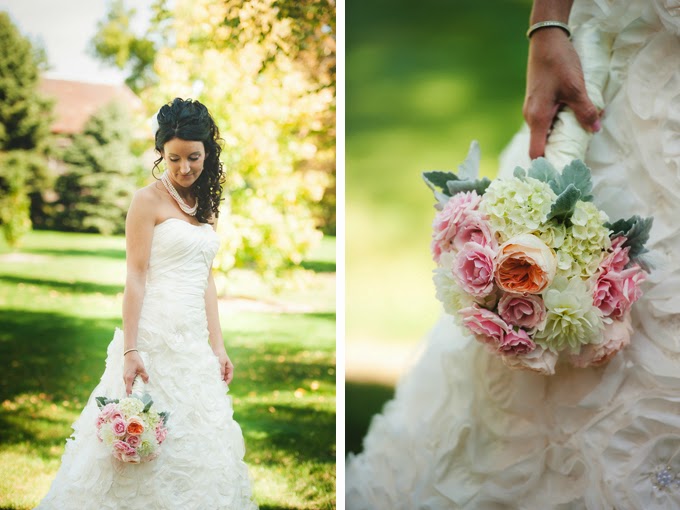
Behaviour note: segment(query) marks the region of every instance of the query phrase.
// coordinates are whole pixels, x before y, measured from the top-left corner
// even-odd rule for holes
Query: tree
[[[5,238],[10,245],[15,245],[31,227],[30,213],[32,202],[35,208],[40,207],[40,193],[46,181],[47,160],[45,156],[50,140],[49,131],[51,103],[38,95],[37,90],[40,68],[45,65],[44,54],[40,48],[35,49],[27,38],[23,37],[11,22],[6,12],[0,12],[0,220]]]
[[[58,178],[55,188],[60,197],[58,202],[57,225],[64,230],[94,232],[105,234],[123,233],[127,208],[136,187],[136,172],[137,160],[131,153],[130,120],[125,107],[116,102],[112,102],[93,115],[86,124],[83,133],[74,136],[72,144],[64,151],[63,160],[68,165],[68,170]]]
[[[155,4],[154,20],[144,38],[155,43],[152,69],[144,75],[153,77],[154,84],[146,87],[140,94],[151,112],[176,96],[197,98],[208,106],[221,129],[225,142],[223,152],[229,195],[225,202],[219,227],[225,240],[216,260],[215,266],[224,273],[234,267],[251,267],[270,278],[300,263],[309,249],[321,236],[313,209],[320,202],[331,183],[334,158],[334,115],[335,87],[333,25],[333,6],[327,2],[258,0],[176,0],[171,10],[162,0]],[[121,46],[131,50],[130,37],[121,37]],[[100,28],[100,34],[113,22],[110,17]],[[109,39],[108,54],[114,53],[115,44]]]

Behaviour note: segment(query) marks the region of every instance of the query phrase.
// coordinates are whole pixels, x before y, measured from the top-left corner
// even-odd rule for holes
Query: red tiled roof
[[[56,99],[54,110],[55,119],[51,127],[52,133],[61,134],[74,134],[82,132],[85,124],[92,114],[113,100],[118,100],[130,106],[131,110],[139,110],[143,108],[141,100],[125,85],[117,85],[101,84],[42,78],[39,87],[39,92],[46,96]]]

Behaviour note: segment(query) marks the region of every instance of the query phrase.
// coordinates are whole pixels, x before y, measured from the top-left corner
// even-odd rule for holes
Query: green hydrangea
[[[563,245],[568,231],[563,223],[549,222],[540,226],[533,234],[543,241],[546,245],[555,250],[559,249]]]
[[[523,180],[515,178],[511,179],[495,179],[486,190],[480,209],[488,215],[490,225],[500,236],[499,242],[504,242],[508,239],[517,235],[537,231],[545,221],[557,196],[547,183],[528,177]]]
[[[557,253],[558,267],[558,273],[567,277],[589,277],[597,270],[607,250],[611,245],[609,231],[603,224],[608,221],[607,215],[590,202],[577,201],[574,213],[571,218],[571,226],[567,228],[565,238]]]
[[[544,302],[547,310],[546,325],[544,329],[536,333],[534,340],[539,345],[554,352],[558,352],[568,347],[573,352],[578,352],[581,345],[601,342],[603,325],[600,311],[594,306],[592,296],[585,282],[579,277],[568,279],[558,275],[544,296]]]
[[[144,405],[140,400],[136,398],[129,397],[121,400],[119,404],[122,413],[128,418],[139,414],[143,411]]]

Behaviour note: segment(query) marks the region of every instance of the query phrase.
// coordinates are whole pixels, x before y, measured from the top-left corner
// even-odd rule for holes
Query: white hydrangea
[[[441,255],[440,262],[440,267],[435,268],[433,279],[436,290],[436,298],[441,302],[446,313],[452,315],[458,320],[459,317],[458,310],[471,306],[474,301],[471,296],[462,290],[452,272],[453,264],[455,260],[455,256],[450,252],[445,252]]]
[[[605,255],[605,251],[610,248],[611,242],[609,235],[609,231],[603,224],[608,221],[607,215],[590,202],[578,201],[571,219],[572,224],[566,231],[565,239],[558,252],[558,269],[560,274],[567,277],[578,276],[584,278],[592,276],[596,271]]]
[[[111,447],[114,441],[118,439],[113,432],[111,423],[104,423],[101,427],[99,431],[99,435],[102,441],[107,447]]]
[[[492,228],[500,237],[499,241],[503,242],[512,237],[522,234],[537,231],[545,221],[557,196],[547,183],[528,177],[523,180],[518,178],[494,180],[487,189],[480,205],[480,210],[488,215],[489,221]]]
[[[144,405],[139,399],[131,397],[123,398],[119,403],[120,408],[125,417],[128,418],[135,415],[141,414],[143,410]]]

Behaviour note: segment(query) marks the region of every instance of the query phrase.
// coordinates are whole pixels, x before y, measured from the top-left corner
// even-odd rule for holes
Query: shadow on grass
[[[113,336],[115,327],[120,325],[120,321],[112,319],[85,319],[56,313],[0,310],[0,357],[5,367],[0,383],[0,401],[7,399],[11,400],[19,394],[41,392],[56,400],[78,400],[84,403],[103,372],[106,349]]]
[[[362,442],[373,416],[381,411],[385,403],[394,396],[394,388],[384,385],[347,381],[345,385],[345,437],[346,453],[359,453],[362,449]]]
[[[316,464],[325,464],[330,470],[335,468],[335,412],[312,407],[309,403],[301,402],[299,406],[288,403],[280,404],[271,401],[272,406],[250,405],[239,405],[237,419],[242,425],[244,431],[250,436],[247,440],[250,452],[257,452],[255,459],[258,464],[281,466],[292,457],[297,462],[312,462]]]
[[[94,250],[78,249],[41,248],[24,248],[20,251],[26,253],[55,256],[74,256],[95,257],[108,258],[120,260],[124,260],[126,255],[124,249],[98,249]]]
[[[51,289],[66,291],[70,293],[99,293],[107,295],[115,295],[124,291],[124,286],[120,285],[101,284],[92,282],[87,282],[77,281],[71,282],[38,278],[30,278],[6,275],[0,275],[0,282],[4,282],[12,284],[22,284],[41,286]]]

